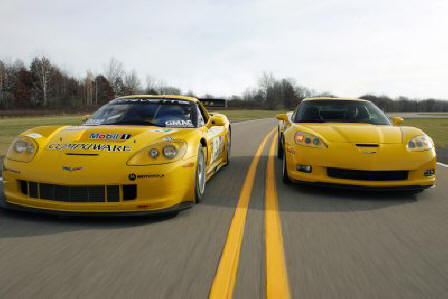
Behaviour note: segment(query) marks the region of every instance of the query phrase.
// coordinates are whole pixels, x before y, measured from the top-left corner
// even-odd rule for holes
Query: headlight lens
[[[171,140],[163,142],[156,143],[144,148],[138,152],[134,155],[128,160],[127,165],[135,166],[150,165],[162,164],[171,163],[182,159],[187,151],[187,143],[182,140]]]
[[[407,148],[409,151],[418,152],[430,150],[434,148],[434,144],[432,140],[429,136],[425,135],[421,135],[410,139],[407,144]]]
[[[14,142],[10,148],[7,153],[7,159],[20,162],[30,162],[34,157],[38,149],[37,143],[31,138],[24,136],[19,136]]]
[[[163,149],[163,155],[168,159],[174,159],[177,154],[177,150],[175,146],[171,145],[165,145]]]
[[[328,147],[327,145],[321,138],[309,133],[303,132],[297,132],[294,137],[295,141],[296,144],[305,146],[316,147],[324,148]]]

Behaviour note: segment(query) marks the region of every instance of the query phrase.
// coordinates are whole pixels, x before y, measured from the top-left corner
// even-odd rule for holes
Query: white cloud
[[[44,1],[8,0],[3,2],[0,14],[0,57],[21,58],[28,60],[38,51],[42,51],[67,70],[81,77],[88,68],[101,73],[104,64],[113,56],[122,61],[128,69],[135,69],[143,80],[146,73],[187,90],[191,89],[200,94],[232,95],[242,92],[246,87],[255,85],[257,78],[263,70],[273,71],[276,76],[294,77],[299,84],[320,90],[328,90],[340,96],[358,96],[368,92],[379,94],[448,98],[448,41],[445,37],[448,27],[448,5],[446,1],[382,0],[356,1],[352,0],[253,1],[73,1],[51,0]]]

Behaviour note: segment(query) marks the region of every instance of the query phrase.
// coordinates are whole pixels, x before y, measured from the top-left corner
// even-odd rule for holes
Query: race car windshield
[[[387,117],[377,106],[372,103],[367,101],[345,100],[308,100],[302,102],[299,106],[295,114],[294,121],[296,123],[322,123],[326,122],[349,123],[362,123],[378,125],[390,125],[390,121]]]
[[[198,110],[195,103],[191,101],[164,99],[116,99],[98,109],[94,115],[89,118],[85,124],[93,126],[98,125],[143,125],[165,127],[182,127],[186,128],[198,126]]]

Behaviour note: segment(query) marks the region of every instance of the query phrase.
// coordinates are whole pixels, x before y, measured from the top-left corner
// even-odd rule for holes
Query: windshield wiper
[[[150,122],[144,121],[132,121],[128,120],[130,121],[121,121],[110,123],[102,123],[99,125],[141,125],[152,126],[156,126],[161,127],[161,126]]]
[[[299,120],[296,122],[301,123],[325,123],[325,121],[320,119],[308,119],[306,120]]]

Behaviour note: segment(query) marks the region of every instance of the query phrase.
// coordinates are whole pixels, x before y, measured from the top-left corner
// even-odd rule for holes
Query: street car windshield
[[[198,106],[192,101],[169,99],[125,98],[127,99],[117,99],[102,107],[88,119],[85,125],[143,125],[165,127],[177,127],[190,128],[198,126]]]
[[[294,123],[322,123],[327,122],[336,123],[362,123],[378,125],[390,125],[390,121],[387,117],[377,106],[372,103],[367,101],[349,100],[306,100],[301,103],[294,114]]]

